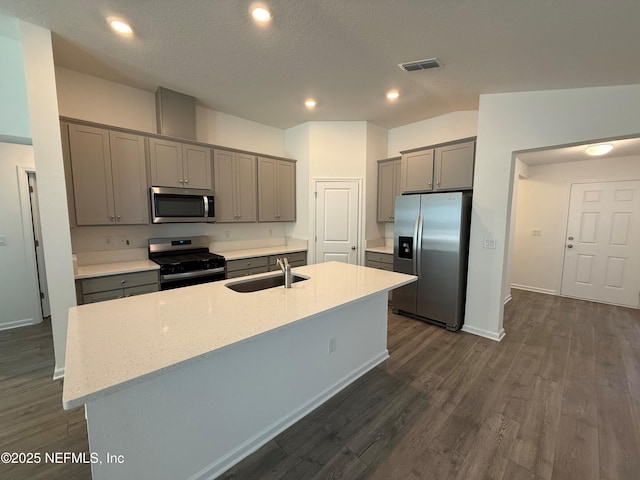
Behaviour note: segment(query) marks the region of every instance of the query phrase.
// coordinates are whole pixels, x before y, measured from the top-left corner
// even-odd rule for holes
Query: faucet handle
[[[283,259],[285,267],[288,267],[289,266],[288,257],[284,257]]]

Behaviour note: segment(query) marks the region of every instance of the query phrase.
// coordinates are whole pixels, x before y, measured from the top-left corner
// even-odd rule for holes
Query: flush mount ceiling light
[[[598,145],[592,145],[586,148],[585,151],[588,155],[595,156],[603,155],[608,153],[613,149],[613,145],[609,144],[600,144]]]
[[[266,5],[262,4],[252,4],[250,8],[250,12],[253,19],[260,24],[264,24],[268,23],[272,20],[273,16],[271,11]]]
[[[130,36],[133,34],[133,30],[131,26],[123,20],[119,18],[112,17],[108,17],[107,22],[113,31],[123,36]]]
[[[389,90],[386,94],[386,98],[391,101],[397,100],[399,97],[399,92],[396,90]]]
[[[315,108],[317,104],[316,100],[312,98],[307,98],[304,103],[306,107],[310,109]]]

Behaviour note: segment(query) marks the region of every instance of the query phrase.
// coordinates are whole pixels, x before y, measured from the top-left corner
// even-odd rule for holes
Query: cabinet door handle
[[[428,182],[428,186],[431,186],[433,184],[430,182]]]
[[[440,186],[440,181],[437,181],[436,184],[438,186]]]
[[[118,222],[119,221],[121,220],[121,216],[119,214],[117,217]]]
[[[179,183],[183,184],[181,183],[184,183],[184,180],[182,179],[180,179],[179,182]]]
[[[119,283],[124,284],[126,283],[126,280],[120,280],[122,281]]]
[[[189,180],[187,179],[185,179],[184,183],[187,184],[189,183]]]
[[[115,217],[112,215],[111,214],[110,219],[113,223],[115,220],[114,221]]]

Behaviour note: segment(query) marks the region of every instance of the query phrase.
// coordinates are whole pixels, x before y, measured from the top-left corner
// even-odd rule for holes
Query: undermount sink
[[[246,293],[258,291],[276,287],[282,287],[284,284],[284,276],[281,272],[277,274],[253,279],[243,280],[225,284],[226,287],[241,293]],[[293,273],[292,276],[292,283],[308,280],[308,277]]]

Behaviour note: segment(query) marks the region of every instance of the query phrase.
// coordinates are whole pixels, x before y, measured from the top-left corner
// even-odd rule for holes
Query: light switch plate
[[[0,238],[0,246],[7,246],[7,237],[5,235],[1,235]]]

